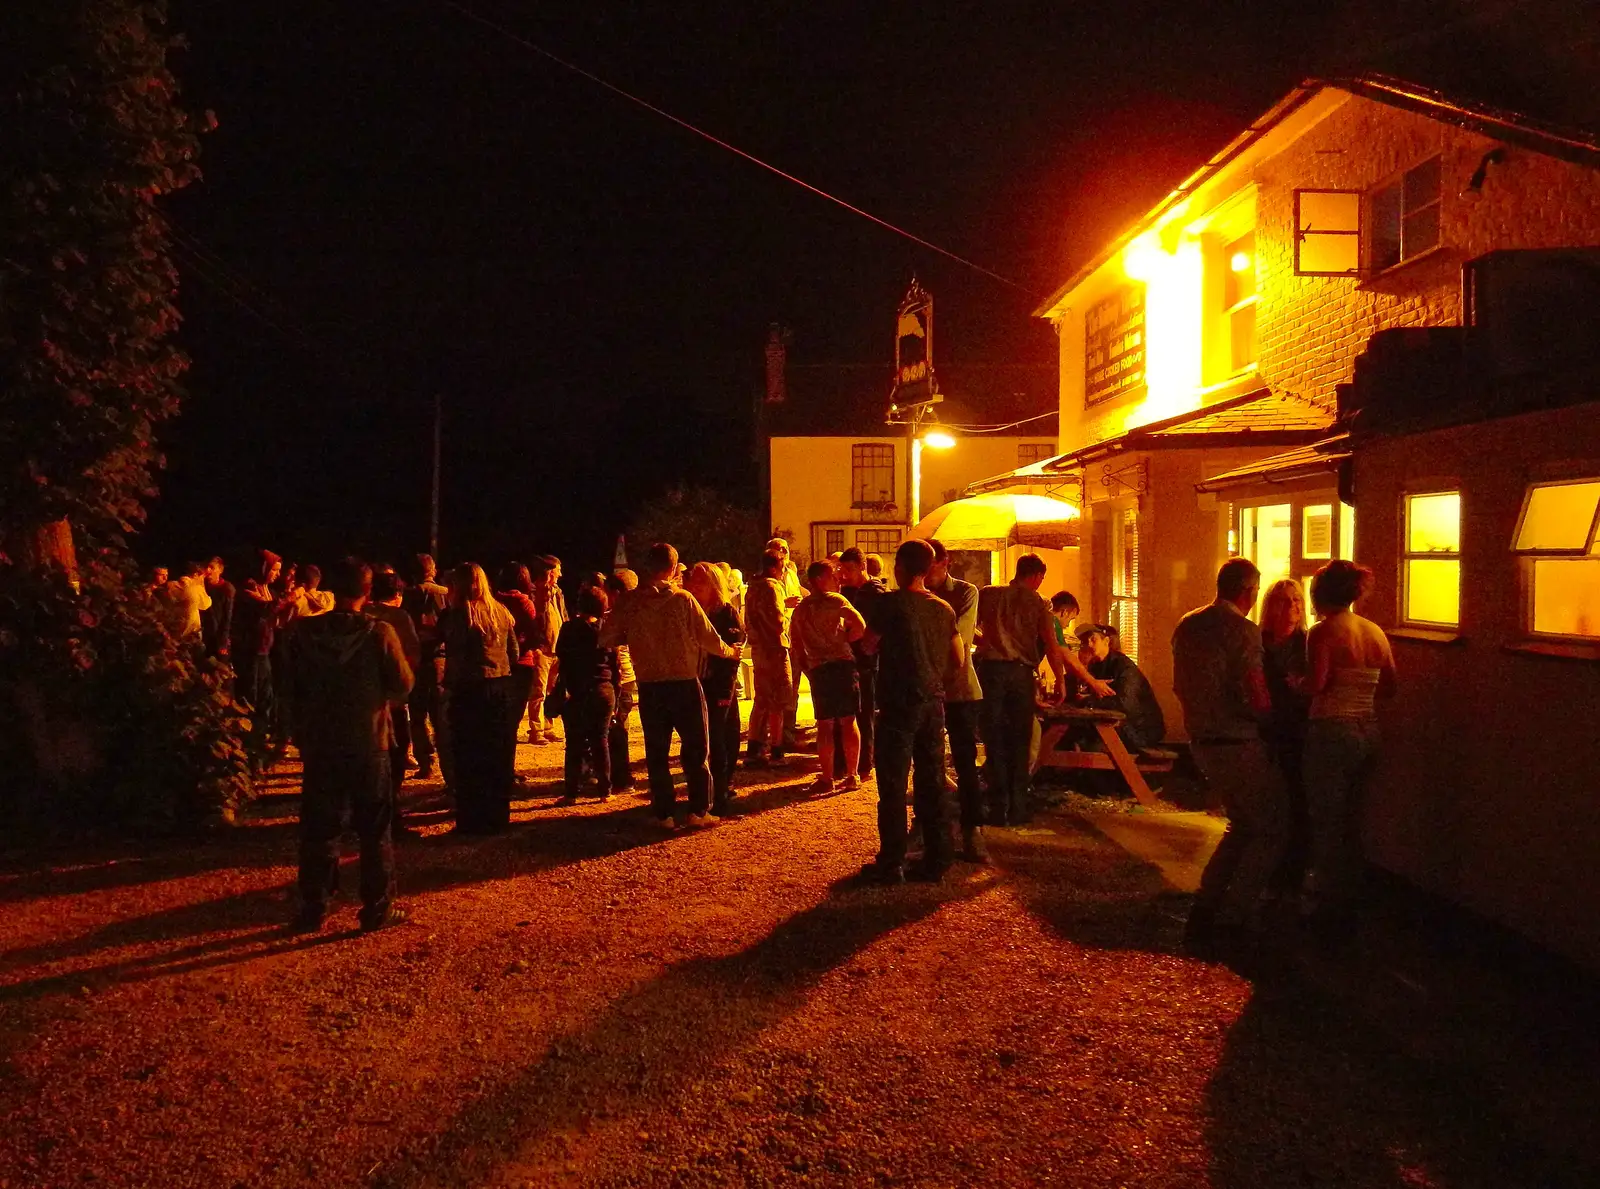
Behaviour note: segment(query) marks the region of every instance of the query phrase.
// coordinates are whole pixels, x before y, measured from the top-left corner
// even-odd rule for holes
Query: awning
[[[1334,415],[1318,403],[1265,388],[1259,388],[1170,418],[1135,427],[1114,438],[1090,444],[1017,470],[968,484],[967,492],[977,494],[1019,487],[1042,487],[1041,478],[1054,476],[1058,484],[1082,466],[1116,454],[1150,450],[1305,446],[1328,434]]]
[[[1220,493],[1249,486],[1281,484],[1337,472],[1340,463],[1351,456],[1348,435],[1341,435],[1314,444],[1259,459],[1196,484],[1196,490],[1203,493]]]
[[[940,540],[948,549],[998,551],[1014,545],[1042,548],[1068,548],[1080,545],[1079,508],[1066,501],[1040,495],[1007,493],[975,496],[951,501],[929,513],[910,531],[913,538]]]

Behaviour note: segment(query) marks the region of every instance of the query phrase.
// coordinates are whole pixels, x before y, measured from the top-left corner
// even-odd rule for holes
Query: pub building
[[[1181,615],[1212,600],[1215,568],[1232,553],[1254,559],[1266,585],[1285,575],[1304,580],[1329,559],[1347,556],[1374,568],[1378,588],[1364,609],[1395,635],[1404,693],[1374,800],[1389,811],[1368,841],[1377,862],[1590,965],[1600,966],[1593,879],[1576,858],[1596,854],[1592,811],[1594,708],[1600,705],[1593,562],[1575,527],[1552,553],[1535,526],[1520,553],[1468,561],[1476,532],[1508,535],[1524,500],[1537,527],[1559,506],[1577,523],[1600,460],[1593,434],[1595,411],[1568,377],[1556,410],[1500,416],[1516,403],[1485,382],[1436,400],[1467,421],[1391,420],[1405,432],[1370,433],[1396,398],[1375,398],[1366,425],[1352,403],[1359,392],[1404,389],[1403,370],[1427,357],[1410,349],[1385,373],[1389,339],[1362,366],[1390,378],[1355,382],[1356,361],[1380,332],[1437,328],[1495,337],[1525,376],[1566,367],[1566,356],[1533,333],[1517,305],[1545,310],[1533,327],[1566,326],[1551,309],[1595,309],[1581,249],[1600,246],[1600,137],[1394,79],[1372,75],[1302,83],[1088,262],[1038,310],[1060,337],[1060,451],[1056,456],[970,485],[969,493],[1044,489],[1080,504],[1083,528],[1078,591],[1086,619],[1111,621],[1161,697],[1172,737],[1181,740],[1182,716],[1172,694],[1170,636]],[[1557,724],[1532,768],[1516,772],[1519,728],[1491,708],[1511,699]],[[1483,685],[1489,654],[1534,687],[1524,696]],[[1527,331],[1513,351],[1507,325]],[[1593,341],[1592,324],[1567,337]],[[1498,794],[1469,791],[1492,779]]]

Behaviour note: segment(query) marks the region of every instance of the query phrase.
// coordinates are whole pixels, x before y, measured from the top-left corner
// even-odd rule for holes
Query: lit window
[[[1257,360],[1256,308],[1257,302],[1257,268],[1255,248],[1255,234],[1252,230],[1223,246],[1223,304],[1228,327],[1230,369],[1237,372],[1253,366]]]
[[[824,547],[824,554],[830,556],[836,553],[842,552],[845,547],[845,529],[827,529],[823,531],[825,536]]]
[[[1405,545],[1402,580],[1405,622],[1435,626],[1458,626],[1460,618],[1460,492],[1438,492],[1406,496],[1405,502]]]
[[[1352,505],[1341,502],[1339,506],[1339,538],[1337,556],[1344,560],[1355,560],[1354,544],[1355,538],[1355,510]]]
[[[1300,275],[1356,276],[1360,269],[1360,232],[1361,196],[1358,191],[1296,190],[1295,195],[1295,274]]]
[[[1054,456],[1056,451],[1053,443],[1041,442],[1024,442],[1017,445],[1017,463],[1018,467],[1028,466]]]
[[[1442,174],[1440,157],[1435,156],[1405,172],[1401,177],[1374,192],[1370,201],[1370,266],[1375,270],[1385,269],[1436,247],[1440,241],[1441,182]]]
[[[1121,649],[1131,660],[1137,662],[1139,653],[1139,617],[1140,561],[1139,529],[1137,508],[1128,508],[1120,511],[1113,522],[1113,556],[1111,624],[1118,629]]]
[[[1529,627],[1534,634],[1600,639],[1600,479],[1530,485],[1514,538],[1513,552],[1528,557]]]

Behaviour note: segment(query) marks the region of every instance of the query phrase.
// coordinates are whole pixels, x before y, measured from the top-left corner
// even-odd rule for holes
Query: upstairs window
[[[1347,191],[1305,189],[1295,191],[1295,275],[1332,276],[1354,276],[1359,274],[1361,263],[1361,192]]]
[[[1025,467],[1043,461],[1055,455],[1056,451],[1053,443],[1037,442],[1018,443],[1017,452],[1017,467]]]
[[[894,503],[894,446],[887,444],[854,444],[852,448],[852,506],[858,508],[879,506]]]
[[[1406,623],[1430,627],[1457,627],[1460,621],[1460,491],[1406,495],[1404,506],[1404,549],[1402,563],[1403,618]]]
[[[1600,640],[1600,478],[1575,481],[1534,484],[1529,487],[1513,540],[1513,552],[1527,559],[1528,627],[1533,634]]]
[[[1391,182],[1373,192],[1370,199],[1370,268],[1375,271],[1386,269],[1437,247],[1440,242],[1440,225],[1442,170],[1440,157],[1435,156],[1413,167]]]
[[[1254,366],[1257,361],[1257,270],[1255,246],[1255,233],[1253,229],[1224,245],[1223,307],[1227,325],[1231,372],[1235,373]]]

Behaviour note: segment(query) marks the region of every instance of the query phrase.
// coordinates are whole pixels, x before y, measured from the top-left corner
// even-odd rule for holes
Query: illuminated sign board
[[[1089,308],[1086,315],[1085,366],[1085,404],[1094,404],[1142,390],[1145,385],[1146,350],[1145,315],[1145,286],[1134,284],[1123,288]]]

